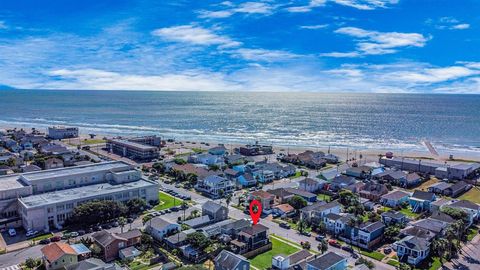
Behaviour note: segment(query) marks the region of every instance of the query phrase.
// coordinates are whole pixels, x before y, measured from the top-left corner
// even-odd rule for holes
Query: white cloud
[[[152,35],[160,37],[168,41],[188,43],[195,45],[217,45],[223,47],[236,47],[241,45],[241,43],[233,40],[226,36],[221,35],[217,34],[211,30],[197,26],[193,25],[183,25],[179,26],[169,27],[157,29],[152,31]]]
[[[448,81],[480,74],[480,71],[473,70],[466,67],[460,66],[449,66],[451,67],[431,68],[427,68],[415,71],[405,71],[393,72],[387,75],[393,80],[397,80],[409,83],[435,83]]]
[[[381,32],[366,30],[354,27],[344,27],[336,30],[335,33],[347,35],[358,39],[357,40],[356,51],[352,52],[335,52],[322,54],[323,56],[336,57],[356,57],[364,55],[375,55],[395,53],[399,47],[423,47],[429,39],[418,33]]]
[[[464,23],[460,24],[454,25],[450,28],[453,29],[458,30],[462,30],[470,28],[470,24]]]
[[[428,25],[434,25],[434,27],[441,30],[445,29],[452,30],[463,30],[468,29],[470,28],[470,24],[462,22],[459,20],[453,17],[442,17],[436,20],[431,19],[427,19],[425,23]]]
[[[8,28],[5,22],[6,21],[0,21],[0,29],[7,29]]]
[[[268,3],[264,2],[248,2],[242,3],[236,6],[232,3],[228,1],[228,4],[223,4],[223,6],[227,6],[228,8],[224,10],[208,11],[210,10],[203,10],[199,12],[201,18],[226,18],[238,13],[243,14],[262,14],[267,15],[271,14],[276,7]]]
[[[328,27],[330,25],[326,24],[319,24],[315,25],[305,25],[298,27],[301,29],[306,29],[310,30],[323,29]]]
[[[244,48],[240,48],[234,52],[246,60],[253,61],[257,61],[274,62],[283,61],[299,57],[301,56],[289,52],[278,50],[253,49]]]
[[[397,4],[400,0],[311,0],[307,5],[297,6],[293,6],[286,9],[290,12],[308,12],[315,8],[323,6],[328,2],[332,2],[337,4],[354,8],[361,10],[372,10],[380,8],[387,8],[391,5]]]

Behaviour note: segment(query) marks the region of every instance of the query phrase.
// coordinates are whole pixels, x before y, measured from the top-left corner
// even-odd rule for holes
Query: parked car
[[[127,222],[130,223],[131,223],[135,220],[132,218],[127,218]]]
[[[39,244],[45,245],[51,243],[50,239],[46,238],[48,239],[43,239],[39,241]]]
[[[96,226],[92,228],[94,229],[92,230],[97,231],[101,231],[102,230],[102,226]]]
[[[10,228],[8,231],[9,236],[14,237],[12,236],[16,236],[16,234],[17,234],[15,229],[14,228]]]
[[[116,221],[112,223],[112,227],[118,227],[119,225],[120,224]]]
[[[280,225],[278,225],[282,228],[289,229],[291,228],[289,224],[287,223],[280,223]]]
[[[351,255],[354,259],[358,259],[359,257],[359,255],[358,254],[353,252]]]
[[[325,239],[325,236],[323,235],[318,235],[314,238],[318,241],[321,241]]]
[[[102,228],[105,229],[111,229],[112,228],[111,225],[107,224],[102,225]]]
[[[384,254],[388,254],[387,255],[391,253],[392,251],[392,249],[388,247],[386,248],[384,248],[383,252],[384,250]]]
[[[57,242],[61,240],[61,237],[59,236],[54,236],[50,238],[50,241],[53,242]]]
[[[78,232],[79,236],[85,235],[86,231],[84,230],[79,230]]]
[[[79,233],[77,232],[71,232],[70,235],[70,237],[78,237],[79,235]]]
[[[354,251],[352,247],[350,246],[342,246],[341,249],[352,253]]]
[[[304,231],[299,234],[309,237],[311,236],[311,233],[306,231]]]
[[[328,240],[328,244],[329,244],[336,247],[341,247],[341,243],[340,245],[335,239],[330,239]]]

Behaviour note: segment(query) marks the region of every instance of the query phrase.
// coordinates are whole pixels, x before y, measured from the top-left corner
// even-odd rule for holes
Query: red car
[[[59,236],[54,236],[50,238],[50,241],[53,242],[57,242],[61,240],[61,237]]]
[[[339,243],[334,239],[330,239],[328,240],[328,244],[329,244],[336,247],[341,247],[341,244]]]

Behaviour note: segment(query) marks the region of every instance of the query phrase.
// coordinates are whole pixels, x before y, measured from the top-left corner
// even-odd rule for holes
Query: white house
[[[166,236],[175,232],[180,231],[180,225],[173,223],[167,221],[160,217],[156,217],[151,219],[147,222],[145,226],[145,230],[154,238],[157,240],[161,240]]]

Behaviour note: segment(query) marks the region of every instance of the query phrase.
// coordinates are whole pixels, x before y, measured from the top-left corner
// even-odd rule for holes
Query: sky
[[[0,88],[33,89],[209,91],[289,91],[406,93],[480,93],[480,0],[445,1],[441,0],[327,0],[257,1],[115,0],[2,0],[0,7]]]

